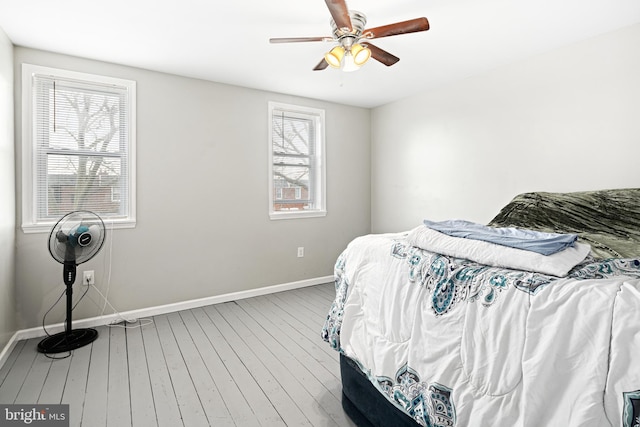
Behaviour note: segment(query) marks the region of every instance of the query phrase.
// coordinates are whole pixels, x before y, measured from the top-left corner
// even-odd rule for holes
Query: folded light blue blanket
[[[437,222],[428,220],[424,220],[424,225],[432,229],[450,236],[484,241],[510,247],[539,253],[545,255],[551,255],[572,246],[577,239],[578,236],[574,234],[564,234],[550,233],[531,230],[508,227],[509,228],[499,228],[487,226],[463,220],[449,220]]]

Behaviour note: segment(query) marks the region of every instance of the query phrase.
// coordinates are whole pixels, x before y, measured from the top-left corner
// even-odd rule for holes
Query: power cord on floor
[[[114,327],[134,328],[144,326],[153,323],[153,319],[146,319],[126,318],[109,302],[108,297],[110,290],[112,266],[112,258],[114,235],[114,221],[110,221],[109,225],[108,242],[108,255],[103,260],[103,270],[108,273],[106,280],[106,290],[104,295],[94,284],[93,287],[98,293],[104,301],[100,314],[103,317],[107,306],[108,305],[118,317],[118,319],[113,321],[108,324],[109,327]],[[137,325],[129,325],[138,322],[139,319],[141,322]],[[99,308],[100,304],[91,299]]]
[[[103,298],[105,306],[108,305],[118,317],[117,319],[111,322],[106,326],[112,327],[135,328],[141,327],[153,323],[153,319],[147,318],[138,319],[136,318],[127,318],[122,315],[108,300],[106,296],[95,286],[92,288]]]
[[[93,288],[100,296],[104,301],[101,305],[90,297],[89,297],[98,307],[102,306],[100,314],[101,317],[105,315],[107,304],[119,318],[111,322],[106,326],[113,327],[134,328],[144,326],[153,323],[153,319],[146,319],[126,318],[109,302],[108,297],[110,290],[111,282],[113,242],[114,242],[114,221],[110,221],[108,224],[109,225],[108,242],[108,255],[103,258],[103,270],[107,272],[106,285],[106,290],[104,295],[94,284]],[[137,325],[130,325],[138,322],[140,319],[140,323]]]

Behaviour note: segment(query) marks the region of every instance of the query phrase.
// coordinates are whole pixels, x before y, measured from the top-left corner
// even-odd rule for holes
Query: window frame
[[[268,106],[268,182],[269,216],[271,220],[307,218],[327,216],[326,204],[326,181],[325,130],[325,111],[321,109],[284,103],[269,101]],[[274,157],[273,142],[274,130],[273,115],[276,110],[314,120],[315,124],[315,155],[309,158],[314,164],[310,166],[314,176],[309,177],[314,186],[310,190],[315,208],[306,210],[278,211],[274,210]]]
[[[34,76],[41,75],[63,79],[77,80],[81,83],[88,84],[126,87],[126,96],[127,110],[126,115],[128,132],[127,139],[127,183],[129,194],[124,216],[111,218],[107,216],[102,218],[114,228],[132,228],[136,226],[136,82],[131,80],[79,72],[24,63],[22,67],[22,209],[22,221],[21,228],[26,233],[48,232],[57,220],[53,219],[39,220],[37,196],[38,174],[38,149],[36,145],[36,106],[34,100]]]

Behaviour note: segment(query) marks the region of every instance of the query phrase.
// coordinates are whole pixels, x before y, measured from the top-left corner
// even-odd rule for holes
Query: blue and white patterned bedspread
[[[514,426],[523,427],[556,426],[613,426],[636,427],[640,425],[640,259],[611,259],[597,262],[589,257],[562,279],[537,273],[493,267],[428,252],[408,244],[405,233],[365,236],[355,239],[339,257],[335,266],[336,296],[322,332],[323,338],[335,349],[355,360],[374,385],[392,402],[424,426]]]

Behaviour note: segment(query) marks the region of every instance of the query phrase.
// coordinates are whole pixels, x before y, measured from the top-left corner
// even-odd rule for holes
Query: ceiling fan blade
[[[426,17],[418,18],[378,27],[363,30],[363,37],[371,39],[416,32],[425,31],[429,29],[429,23]]]
[[[370,50],[373,58],[387,66],[395,65],[400,59],[392,54],[369,43],[365,43]]]
[[[352,26],[351,21],[348,9],[345,0],[324,0],[336,25],[338,29],[346,28],[349,32],[352,31]]]
[[[328,41],[333,41],[333,37],[296,37],[288,38],[285,37],[281,38],[269,38],[270,43],[284,43],[305,42]]]
[[[329,65],[327,61],[323,58],[316,66],[313,70],[316,71],[318,71],[326,69]]]

